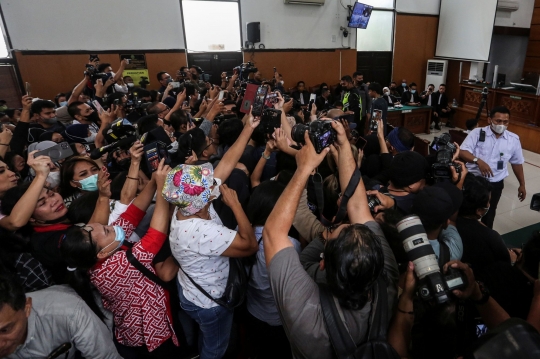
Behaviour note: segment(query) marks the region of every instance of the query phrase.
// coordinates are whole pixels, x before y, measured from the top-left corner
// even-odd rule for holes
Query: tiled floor
[[[505,180],[505,187],[497,209],[497,213],[494,224],[494,229],[502,235],[522,228],[540,222],[540,213],[529,209],[530,204],[530,200],[533,194],[540,193],[540,155],[526,150],[523,150],[525,159],[524,170],[527,194],[526,199],[522,202],[519,201],[517,195],[518,182],[511,168],[509,171],[509,175]],[[448,131],[444,126],[440,132],[429,134],[420,134],[419,137],[432,141],[434,137]]]

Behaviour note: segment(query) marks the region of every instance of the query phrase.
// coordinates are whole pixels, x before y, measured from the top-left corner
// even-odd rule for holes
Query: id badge
[[[500,159],[497,163],[497,170],[503,170],[504,162],[501,160]]]

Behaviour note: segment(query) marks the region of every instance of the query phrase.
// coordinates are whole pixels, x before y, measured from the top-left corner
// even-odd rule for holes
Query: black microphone
[[[90,156],[91,159],[96,159],[100,158],[103,154],[108,153],[116,149],[117,148],[122,147],[128,145],[130,145],[137,140],[136,136],[132,136],[125,138],[108,145],[104,146],[100,148],[97,148],[91,151]]]

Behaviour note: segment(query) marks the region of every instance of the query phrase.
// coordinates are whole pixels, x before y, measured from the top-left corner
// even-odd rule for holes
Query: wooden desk
[[[422,133],[430,133],[432,107],[428,106],[404,106],[398,109],[390,108],[388,109],[387,118],[387,122],[395,127],[405,127],[415,134]]]
[[[529,93],[512,90],[495,89],[489,88],[487,107],[490,109],[497,106],[505,106],[509,109],[511,114],[510,119],[509,131],[516,133],[519,137],[523,148],[536,153],[540,153],[540,98],[533,93]],[[456,112],[454,118],[455,125],[460,128],[466,129],[465,122],[469,119],[474,119],[481,103],[483,86],[468,84],[461,84],[460,95],[458,101],[461,107],[455,108]],[[480,126],[487,126],[487,121],[486,110],[484,108],[479,122]]]

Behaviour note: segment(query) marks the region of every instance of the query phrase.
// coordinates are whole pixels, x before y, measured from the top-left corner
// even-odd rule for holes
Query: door
[[[189,65],[196,65],[202,68],[205,73],[211,75],[209,83],[220,85],[221,83],[221,72],[231,72],[233,68],[240,65],[243,61],[243,56],[241,52],[204,52],[202,53],[188,53],[187,57]]]

